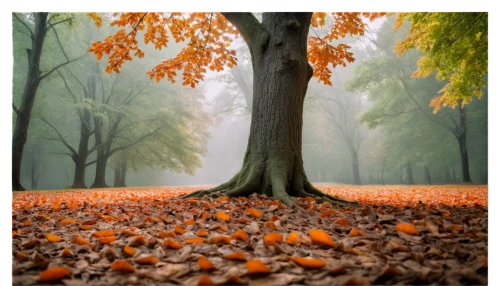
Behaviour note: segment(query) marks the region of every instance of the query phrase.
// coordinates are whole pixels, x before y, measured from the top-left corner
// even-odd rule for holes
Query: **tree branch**
[[[62,45],[58,36],[58,34],[55,28],[53,28],[54,34],[56,35],[56,39],[63,54],[66,59],[66,61],[70,61],[69,58],[66,53]]]
[[[76,61],[84,57],[87,54],[85,54],[81,56],[72,60],[65,62],[56,66],[51,70],[40,77],[40,80],[42,80],[48,76],[52,73],[59,68],[68,64]]]
[[[109,158],[113,153],[114,153],[118,151],[126,149],[135,145],[139,143],[143,140],[157,133],[161,128],[162,127],[160,127],[155,130],[154,131],[144,135],[133,142],[126,145],[121,146],[116,148],[112,150],[107,154]]]
[[[12,103],[12,107],[17,116],[19,116],[21,114],[20,110],[16,107],[14,103]]]
[[[87,163],[86,162],[86,166],[92,165],[93,164],[97,162],[97,160],[92,160],[94,161],[91,161]]]
[[[56,128],[56,127],[47,121],[44,117],[40,117],[41,121],[42,120],[54,130],[57,134],[60,140],[70,151],[73,155],[77,155],[77,153],[69,144],[63,137]]]
[[[34,38],[33,33],[33,32],[29,26],[23,21],[18,17],[16,13],[13,13],[13,14],[19,22],[20,22],[27,28],[30,33],[30,38],[32,39]]]
[[[53,23],[52,23],[48,26],[46,30],[48,31],[51,28],[58,24],[72,20],[72,18],[66,18],[66,19]]]

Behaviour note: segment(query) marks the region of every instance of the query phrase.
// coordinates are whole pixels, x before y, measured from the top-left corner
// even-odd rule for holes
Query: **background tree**
[[[25,15],[18,15],[13,12],[13,23],[17,20],[24,28],[14,26],[14,30],[24,34],[31,39],[31,44],[26,49],[29,67],[27,72],[25,86],[21,102],[18,108],[13,104],[14,111],[17,116],[12,141],[13,146],[12,153],[12,184],[13,190],[22,190],[24,189],[20,182],[21,162],[25,144],[28,136],[28,132],[31,115],[37,91],[41,81],[49,76],[57,69],[78,59],[76,58],[70,60],[59,40],[55,26],[66,22],[71,23],[72,17],[65,17],[57,13],[53,14],[49,17],[49,13],[36,13]],[[61,50],[65,57],[65,61],[43,72],[45,67],[41,67],[40,65],[45,38],[50,30],[53,31],[55,39],[59,45]]]

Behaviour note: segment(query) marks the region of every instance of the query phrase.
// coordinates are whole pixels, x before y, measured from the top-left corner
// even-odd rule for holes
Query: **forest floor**
[[[282,285],[295,284],[318,285],[461,284],[486,285],[488,270],[488,187],[473,185],[405,186],[385,186],[317,185],[325,192],[346,199],[360,202],[360,207],[341,207],[317,203],[308,199],[301,199],[297,202],[302,208],[291,208],[269,198],[258,196],[247,198],[190,199],[182,200],[179,196],[199,189],[184,187],[117,188],[84,190],[14,192],[12,209],[13,285],[41,285],[50,284],[77,285],[228,285],[239,284]]]

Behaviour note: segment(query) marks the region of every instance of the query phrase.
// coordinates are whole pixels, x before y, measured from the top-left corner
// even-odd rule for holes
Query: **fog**
[[[201,84],[194,89],[182,86],[180,78],[173,85],[164,78],[158,84],[145,73],[150,69],[179,52],[183,45],[170,40],[168,48],[160,51],[138,39],[146,57],[125,63],[118,74],[106,74],[107,55],[98,62],[94,55],[86,52],[93,42],[102,40],[118,30],[109,26],[110,19],[104,19],[103,27],[99,29],[84,14],[76,16],[72,27],[58,26],[58,34],[69,58],[84,57],[53,74],[40,85],[30,125],[30,131],[22,161],[21,182],[27,189],[65,189],[75,185],[75,162],[71,157],[71,148],[78,153],[83,123],[89,127],[88,150],[103,142],[109,142],[104,178],[107,186],[162,186],[215,185],[225,182],[241,169],[250,130],[251,113],[252,71],[249,50],[240,38],[232,43],[238,55],[238,67],[220,72],[208,72]],[[419,56],[415,51],[398,58],[392,50],[395,41],[404,38],[405,28],[392,32],[393,18],[384,18],[370,24],[368,33],[361,37],[348,37],[339,41],[351,46],[355,62],[332,69],[332,85],[326,85],[312,77],[305,100],[303,128],[303,159],[306,173],[312,182],[334,184],[433,184],[460,183],[462,175],[461,155],[457,140],[445,126],[453,126],[459,116],[459,109],[445,108],[435,114],[429,104],[444,84],[432,77],[423,79],[407,78],[408,92],[397,80],[397,67],[415,70]],[[471,176],[474,183],[487,183],[487,90],[485,96],[467,105],[467,146]],[[17,31],[23,28],[13,19],[14,59],[13,102],[17,106],[21,99],[27,72],[26,48],[30,44],[27,37]],[[64,60],[54,33],[48,33],[42,58],[41,71]],[[86,158],[85,187],[96,186],[96,164],[98,151],[94,150]],[[96,129],[102,134],[102,139],[95,139]],[[317,28],[310,36],[325,32]],[[88,114],[89,120],[83,120],[83,114]]]

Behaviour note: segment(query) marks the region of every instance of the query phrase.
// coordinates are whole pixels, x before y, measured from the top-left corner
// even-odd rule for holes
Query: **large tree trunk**
[[[71,188],[76,189],[86,188],[85,181],[85,170],[87,166],[86,165],[86,155],[85,158],[75,158],[74,163],[75,161],[75,167],[73,181]]]
[[[288,205],[296,204],[290,196],[311,196],[320,199],[326,196],[310,184],[304,170],[302,156],[302,128],[303,106],[307,87],[313,71],[307,60],[307,38],[312,13],[264,13],[261,25],[251,14],[245,13],[222,13],[240,32],[250,48],[254,73],[252,118],[247,148],[242,168],[230,181],[211,190],[194,193],[187,197],[204,195],[223,190],[228,196],[244,196],[255,192],[273,197]]]
[[[108,157],[106,155],[106,146],[104,145],[97,149],[97,157],[95,174],[95,178],[91,188],[104,188],[108,187],[105,178],[107,162]],[[102,137],[101,122],[100,118],[94,118],[95,130],[96,128],[95,137],[95,145],[102,145],[103,141]]]
[[[35,13],[35,27],[33,35],[31,50],[27,50],[29,65],[25,87],[21,104],[17,112],[17,118],[12,143],[12,189],[15,190],[25,190],[24,189],[20,182],[21,164],[24,148],[27,138],[32,109],[34,104],[36,93],[41,80],[40,75],[40,70],[39,65],[44,41],[46,34],[46,24],[48,13]]]
[[[86,162],[88,155],[88,147],[90,136],[90,124],[91,116],[89,110],[81,110],[80,127],[80,137],[78,151],[77,155],[74,161],[75,163],[75,169],[73,181],[72,188],[86,188],[85,180],[86,168],[87,167]]]
[[[406,166],[407,180],[407,184],[412,185],[416,184],[414,182],[413,175],[411,167],[411,164],[409,163],[408,162]]]
[[[431,185],[432,183],[432,182],[428,166],[426,164],[424,167],[424,180],[425,184]]]

